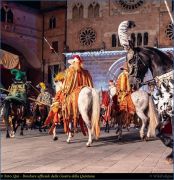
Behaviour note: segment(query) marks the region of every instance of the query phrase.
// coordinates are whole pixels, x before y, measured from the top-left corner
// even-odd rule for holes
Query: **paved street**
[[[171,149],[165,147],[160,140],[154,140],[146,142],[140,141],[137,130],[131,130],[131,132],[125,132],[122,141],[120,142],[115,139],[115,132],[113,129],[109,134],[102,131],[100,140],[94,142],[92,147],[88,148],[85,145],[87,141],[87,137],[83,137],[81,133],[76,134],[71,144],[66,144],[66,137],[58,128],[59,136],[59,141],[53,141],[51,136],[46,133],[41,133],[38,131],[28,130],[23,132],[26,134],[22,137],[18,135],[13,139],[5,139],[5,132],[1,132],[1,172],[8,173],[37,173],[41,172],[46,173],[69,173],[67,172],[76,173],[85,173],[89,172],[94,173],[156,173],[173,173],[173,165],[166,164],[165,158],[171,151]]]

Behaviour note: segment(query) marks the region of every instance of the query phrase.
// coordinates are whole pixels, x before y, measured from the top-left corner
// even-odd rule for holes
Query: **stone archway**
[[[126,56],[125,56],[123,57],[122,57],[115,61],[110,67],[108,71],[108,75],[110,79],[116,80],[117,79],[119,75],[122,71],[120,68],[122,67],[126,60]]]
[[[22,52],[18,50],[19,46],[15,46],[18,48],[14,48],[14,47],[10,45],[5,43],[1,43],[1,49],[9,52],[19,56],[20,66],[21,64],[21,70],[26,72],[27,76],[27,80],[30,81],[35,85],[40,82],[42,77],[41,68],[37,62],[32,64],[28,61],[28,56]],[[11,74],[9,69],[5,69],[1,64],[1,81],[5,88],[8,88],[12,82],[12,78],[13,78]]]

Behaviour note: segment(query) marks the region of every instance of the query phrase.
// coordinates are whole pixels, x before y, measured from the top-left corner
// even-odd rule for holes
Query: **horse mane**
[[[136,52],[141,53],[147,56],[152,55],[150,54],[154,54],[154,52],[164,59],[166,60],[164,61],[171,61],[172,63],[172,59],[165,53],[156,48],[150,47],[142,47],[144,48],[140,47],[136,47],[135,50]]]
[[[170,72],[173,68],[173,60],[165,53],[156,48],[150,47],[136,47],[134,48],[135,54],[136,52],[144,62],[146,65],[147,63],[154,77],[155,77],[162,74],[160,73],[166,72],[164,73]],[[157,65],[161,67],[153,70],[152,69],[152,64],[156,64]]]
[[[160,56],[166,59],[164,60],[167,61],[165,60],[169,61],[173,61],[172,60],[169,56],[170,55],[168,55],[162,51],[159,50],[159,49],[151,47],[146,47],[143,49],[147,49],[151,51],[151,53],[155,52]]]

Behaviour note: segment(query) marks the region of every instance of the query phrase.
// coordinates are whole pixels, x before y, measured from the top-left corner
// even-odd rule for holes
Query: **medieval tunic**
[[[51,105],[52,101],[52,98],[50,93],[46,91],[41,91],[41,92],[38,96],[36,100],[47,105]]]
[[[131,90],[128,78],[128,72],[122,72],[119,76],[117,82],[117,88],[119,95],[118,93],[118,97],[120,105],[120,110],[124,110],[130,113],[131,113],[135,112],[135,108],[131,98]]]
[[[78,87],[82,86],[86,86],[93,87],[92,78],[88,71],[80,67],[78,68],[80,69],[76,69],[72,66],[73,67],[68,68],[66,71],[65,79],[63,87],[63,92],[67,95],[71,94],[75,88],[76,89]]]
[[[84,86],[93,87],[92,77],[91,76],[88,71],[80,67],[77,70],[74,66],[70,66],[66,71],[65,78],[63,86],[63,92],[65,95],[66,96],[63,108],[64,112],[64,119],[70,119],[70,116],[73,115],[74,123],[74,128],[76,128],[77,124],[78,105],[78,97],[79,93]],[[66,132],[66,127],[65,130]],[[66,122],[68,122],[67,120]]]
[[[51,122],[52,124],[52,126],[49,131],[49,134],[52,134],[53,132],[53,130],[56,125],[56,124],[60,123],[60,115],[62,103],[64,96],[61,90],[57,92],[54,99],[54,103],[51,106],[51,108],[47,117],[44,123],[44,126],[48,126]]]

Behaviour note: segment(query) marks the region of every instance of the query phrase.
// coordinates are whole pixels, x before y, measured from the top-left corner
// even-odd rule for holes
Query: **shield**
[[[0,64],[1,64],[7,69],[13,69],[20,65],[19,56],[16,55],[4,50],[0,49]]]

